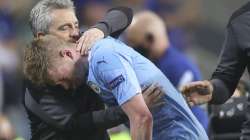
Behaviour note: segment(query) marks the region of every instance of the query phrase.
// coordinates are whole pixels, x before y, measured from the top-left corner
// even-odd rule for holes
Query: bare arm
[[[132,140],[152,140],[152,116],[142,97],[140,85],[135,72],[133,68],[129,62],[130,58],[121,54],[117,53],[112,47],[108,47],[111,45],[119,47],[121,45],[116,41],[112,39],[108,40],[103,40],[97,43],[104,45],[98,49],[95,53],[92,59],[91,66],[93,69],[97,82],[103,84],[105,88],[109,90],[112,95],[116,100],[128,117],[130,121],[130,127],[132,138]],[[106,63],[97,63],[104,61]]]
[[[132,140],[151,140],[152,138],[152,131],[153,121],[152,116],[143,99],[142,94],[139,94],[133,97],[133,98],[122,105],[122,108],[127,115],[130,121],[130,128],[131,136]]]

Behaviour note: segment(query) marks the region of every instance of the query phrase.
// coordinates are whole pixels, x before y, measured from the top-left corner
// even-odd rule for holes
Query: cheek
[[[67,76],[70,80],[73,76],[74,70],[75,69],[73,64],[68,64],[68,65],[64,70],[64,74],[66,78]]]
[[[56,83],[60,80],[63,76],[60,70],[48,70],[48,75],[50,79],[51,80]]]
[[[50,32],[50,34],[57,36],[63,39],[64,40],[68,41],[69,39],[70,41],[69,33],[70,35],[69,31],[64,31],[52,30],[54,31]]]
[[[57,35],[64,40],[69,41],[70,40],[69,33],[68,31],[58,31],[58,34]]]

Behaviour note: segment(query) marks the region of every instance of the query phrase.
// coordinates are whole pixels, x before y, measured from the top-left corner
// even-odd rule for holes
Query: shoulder
[[[247,3],[240,8],[234,12],[230,18],[227,26],[236,25],[234,24],[241,23],[250,22],[249,19],[250,21],[250,2]]]
[[[131,48],[129,47],[125,44],[119,40],[115,39],[111,37],[107,37],[107,38],[101,40],[96,43],[91,50],[91,62],[98,60],[99,62],[100,58],[102,61],[103,59],[111,61],[115,61],[115,58],[121,58],[119,57],[124,56],[125,58],[125,54],[130,53],[131,53]]]
[[[107,37],[107,38],[102,39],[96,42],[91,50],[91,57],[96,58],[101,57],[105,55],[109,55],[114,53],[115,49],[116,48],[114,47],[119,45],[119,43],[117,43],[117,40],[111,37]]]
[[[105,56],[109,56],[114,53],[114,39],[112,38],[107,37],[107,38],[102,39],[96,42],[92,48],[91,51],[89,59],[90,59],[90,63],[92,63],[99,60],[100,59],[101,59]]]
[[[90,62],[90,67],[94,72],[96,75],[99,72],[108,71],[116,69],[117,65],[119,65],[121,63],[120,59],[121,59],[118,54],[115,50],[114,47],[110,46],[102,46],[96,50],[91,54],[91,58],[89,62]]]
[[[231,16],[229,21],[231,21],[245,13],[250,11],[250,2],[247,3],[234,12],[233,12],[232,16]]]
[[[95,49],[93,50],[98,49],[104,48],[107,49],[107,47],[116,46],[117,45],[121,45],[121,42],[118,40],[112,37],[109,36],[96,42],[93,47]]]

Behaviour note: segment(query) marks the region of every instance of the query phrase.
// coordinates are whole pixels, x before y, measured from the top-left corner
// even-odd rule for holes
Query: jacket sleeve
[[[108,11],[103,19],[97,23],[97,24],[92,27],[97,28],[103,31],[105,36],[111,36],[115,38],[119,37],[120,34],[131,24],[133,16],[133,12],[132,9],[125,7],[118,7],[108,10]]]
[[[82,113],[72,117],[67,124],[68,131],[69,130],[75,130],[77,129],[85,132],[85,131],[87,132],[91,130],[104,129],[104,130],[109,129],[123,123],[127,122],[128,120],[125,113],[124,113],[120,107],[112,107],[105,110],[103,110],[95,111],[87,113]]]
[[[250,51],[250,35],[249,37],[250,31],[250,12],[246,12],[242,14],[229,21],[226,32],[226,36],[223,48],[221,54],[220,58],[219,63],[214,73],[213,73],[211,82],[212,82],[214,89],[213,95],[211,103],[216,104],[221,104],[231,97],[234,92],[241,77],[247,65],[247,61],[249,61]]]
[[[98,100],[94,97],[90,97],[92,98],[87,97],[87,98],[81,101],[85,102],[81,105],[86,108],[86,112],[81,111],[77,110],[73,100],[69,100],[69,97],[60,96],[52,96],[58,93],[49,93],[52,91],[33,88],[28,88],[32,95],[39,95],[35,98],[40,105],[43,112],[54,121],[53,123],[47,122],[46,119],[41,118],[41,116],[36,116],[44,122],[50,126],[61,130],[62,131],[76,133],[78,133],[74,131],[80,130],[79,133],[92,133],[98,130],[111,128],[127,121],[127,117],[120,107],[113,107],[106,109],[94,111],[93,112],[94,108],[89,111],[90,106],[89,105],[90,99],[93,104],[97,104],[93,101]],[[44,92],[44,94],[40,93]],[[96,106],[95,109],[96,110]]]
[[[79,128],[80,130],[85,129],[89,129],[92,125],[93,129],[109,129],[118,125],[124,123],[128,121],[128,119],[126,115],[121,108],[121,107],[118,106],[114,107],[110,107],[106,109],[101,109],[99,108],[103,108],[103,102],[102,102],[100,97],[96,94],[90,92],[94,92],[91,90],[88,92],[92,94],[90,94],[87,95],[86,103],[86,107],[92,111],[87,113],[75,114],[72,118],[68,124],[72,127],[81,127]],[[81,124],[83,125],[78,125]]]

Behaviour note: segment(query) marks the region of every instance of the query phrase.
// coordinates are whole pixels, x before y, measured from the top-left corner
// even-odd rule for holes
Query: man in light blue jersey
[[[24,68],[31,63],[37,69],[33,72],[30,72],[28,78],[38,84],[49,84],[62,86],[66,89],[74,88],[86,81],[90,87],[101,96],[106,104],[110,106],[115,106],[120,105],[130,120],[130,129],[132,140],[152,140],[171,140],[175,139],[182,140],[207,140],[208,138],[205,131],[198,121],[194,116],[190,110],[181,94],[177,94],[175,89],[164,75],[154,64],[131,48],[121,42],[110,37],[98,41],[92,48],[89,56],[82,56],[69,44],[55,37],[47,36],[33,42],[33,46],[25,54],[36,52],[36,55],[25,60]],[[141,95],[141,87],[152,84],[153,83],[158,83],[167,94],[162,98],[164,105],[153,108],[150,113]]]

